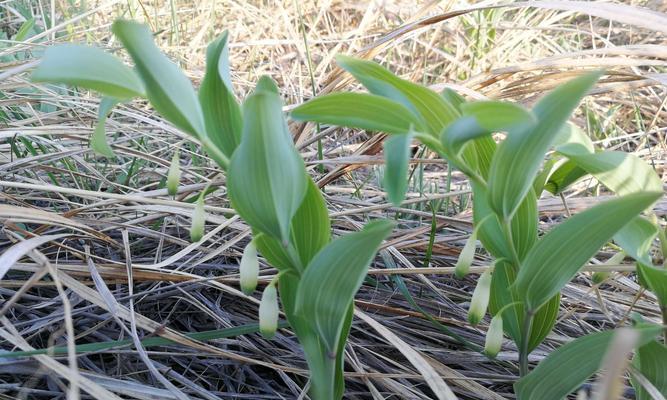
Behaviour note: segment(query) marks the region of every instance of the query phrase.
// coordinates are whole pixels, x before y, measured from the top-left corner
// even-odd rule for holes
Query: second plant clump
[[[626,254],[636,259],[642,282],[659,297],[662,308],[667,304],[667,270],[652,265],[649,250],[660,228],[643,216],[662,195],[662,183],[654,170],[635,156],[621,152],[597,150],[586,134],[566,122],[583,97],[601,76],[598,72],[588,73],[561,85],[536,103],[531,111],[514,103],[494,101],[467,101],[450,89],[440,93],[401,79],[374,62],[339,56],[338,64],[357,79],[371,93],[336,93],[316,98],[294,109],[290,116],[298,120],[360,128],[392,134],[385,144],[385,185],[390,199],[398,205],[403,199],[407,186],[410,147],[413,137],[469,177],[473,195],[474,230],[456,265],[457,276],[465,276],[473,259],[478,238],[495,260],[492,266],[480,276],[471,300],[468,320],[474,325],[480,322],[488,308],[493,316],[487,334],[486,353],[493,358],[500,349],[504,333],[514,341],[519,351],[520,380],[514,386],[520,399],[560,399],[572,392],[598,370],[612,337],[611,332],[595,333],[578,339],[561,347],[529,373],[528,355],[550,334],[558,316],[561,290],[604,245],[613,239],[621,246]],[[592,176],[619,196],[566,219],[539,238],[537,198],[545,190],[558,194],[584,176]],[[660,326],[638,322],[635,329],[639,330],[635,367],[663,392],[667,392],[667,368],[656,362],[654,356],[643,350],[649,347],[658,354],[667,355],[666,347],[654,339],[662,332]],[[505,133],[506,137],[497,144],[492,135],[499,132]],[[640,396],[644,389],[634,381]]]

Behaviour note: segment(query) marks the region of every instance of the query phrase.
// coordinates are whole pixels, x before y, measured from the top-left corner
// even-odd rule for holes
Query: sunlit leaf
[[[292,110],[290,114],[293,119],[305,121],[313,121],[325,124],[359,128],[367,130],[398,134],[404,134],[411,130],[423,131],[422,123],[413,113],[400,103],[387,98],[372,94],[360,93],[335,93],[317,97]]]
[[[443,128],[456,118],[459,114],[455,107],[435,92],[427,88],[399,78],[388,70],[373,62],[340,55],[336,59],[341,67],[350,73],[372,93],[395,101],[402,104],[420,118],[427,131],[434,136],[438,136]]]
[[[662,193],[649,192],[628,195],[604,202],[572,217],[555,227],[533,246],[523,261],[514,286],[523,299],[530,312],[534,312],[549,299],[558,293],[574,276],[581,267],[619,230],[642,211],[660,197]]]
[[[63,83],[81,87],[99,92],[103,95],[123,100],[143,96],[145,92],[143,85],[136,73],[114,56],[98,48],[88,46],[72,44],[61,45],[48,47],[38,66],[32,74],[31,79],[38,82]]]
[[[655,340],[653,340],[638,349],[633,363],[639,370],[644,377],[663,395],[667,394],[667,368],[665,368],[665,360],[667,360],[667,347]],[[637,382],[633,380],[633,385],[635,388],[637,400],[653,400],[654,398]]]
[[[538,121],[536,125],[521,126],[515,129],[509,129],[507,137],[499,146],[494,157],[489,178],[490,185],[489,192],[489,204],[502,218],[507,219],[514,213],[531,187],[547,151],[573,111],[587,92],[599,78],[600,73],[592,73],[579,77],[560,86],[540,100],[532,110]]]

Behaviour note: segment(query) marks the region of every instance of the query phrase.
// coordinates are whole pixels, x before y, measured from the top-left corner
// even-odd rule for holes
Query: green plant
[[[589,259],[613,238],[635,237],[630,231],[637,221],[643,221],[639,214],[646,210],[662,195],[662,183],[654,171],[635,156],[621,152],[596,150],[588,137],[567,121],[579,102],[601,75],[597,72],[585,74],[560,86],[544,97],[530,110],[509,102],[487,101],[468,102],[450,89],[438,94],[426,88],[401,79],[373,62],[339,56],[338,64],[356,78],[371,93],[337,93],[316,98],[294,109],[291,114],[293,119],[394,133],[385,147],[386,168],[393,171],[386,174],[385,186],[390,200],[398,205],[404,197],[409,155],[406,149],[413,137],[467,175],[473,192],[474,231],[457,264],[457,275],[464,275],[472,261],[477,237],[495,260],[493,268],[481,275],[471,301],[469,320],[474,325],[482,319],[488,308],[494,317],[487,342],[487,354],[497,354],[499,325],[519,348],[520,379],[514,387],[521,398],[559,399],[572,391],[600,367],[601,350],[609,343],[610,334],[582,338],[560,349],[529,374],[528,356],[547,336],[556,322],[560,303],[560,291]],[[538,238],[537,196],[545,190],[557,193],[584,176],[592,176],[619,196],[568,218]],[[557,388],[536,397],[530,394],[546,374],[558,377]],[[594,361],[580,365],[560,355],[573,349]],[[660,331],[649,325],[640,344],[648,343]],[[503,131],[507,136],[498,145],[491,134]],[[567,372],[555,372],[560,367]],[[586,346],[596,343],[595,349]]]
[[[360,231],[331,240],[329,215],[322,194],[306,173],[304,163],[294,146],[282,112],[282,103],[276,85],[266,76],[259,80],[253,93],[239,106],[234,96],[229,73],[227,34],[223,34],[208,46],[206,74],[198,94],[183,73],[154,44],[151,32],[143,25],[127,21],[116,21],[111,28],[136,65],[133,70],[117,58],[97,48],[70,44],[49,48],[32,77],[35,81],[70,84],[97,91],[105,96],[100,105],[100,120],[91,139],[91,146],[100,155],[112,157],[113,151],[104,134],[104,121],[115,104],[135,98],[146,98],[163,117],[196,139],[226,173],[231,205],[252,228],[253,240],[247,247],[241,263],[242,287],[249,294],[257,284],[258,265],[257,250],[280,271],[264,290],[260,307],[260,330],[266,335],[272,335],[278,327],[277,285],[285,316],[303,347],[311,373],[311,395],[317,400],[340,399],[343,393],[343,351],[352,321],[353,299],[381,242],[392,231],[393,223],[386,221],[372,222]],[[199,241],[204,233],[204,190],[197,200],[191,232],[192,239]],[[169,193],[174,195],[179,175],[178,156],[174,156],[168,182]]]

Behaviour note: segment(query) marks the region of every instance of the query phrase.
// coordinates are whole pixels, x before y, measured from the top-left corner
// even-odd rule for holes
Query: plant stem
[[[524,321],[522,329],[521,340],[521,345],[519,351],[519,358],[520,376],[522,377],[528,374],[529,370],[528,360],[529,350],[529,341],[530,333],[534,316],[534,312],[528,311],[524,316]]]
[[[511,220],[505,219],[501,223],[504,234],[509,248],[512,256],[512,261],[517,268],[521,267],[520,266],[520,261],[514,244],[513,239],[511,228]]]

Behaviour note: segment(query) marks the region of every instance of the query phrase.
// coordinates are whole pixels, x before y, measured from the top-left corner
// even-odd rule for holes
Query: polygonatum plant
[[[241,105],[234,96],[229,69],[227,36],[225,32],[208,46],[206,72],[198,94],[184,73],[158,49],[148,28],[142,24],[120,20],[113,24],[112,30],[136,65],[132,69],[113,55],[94,47],[71,44],[50,47],[32,76],[33,81],[69,84],[96,91],[105,96],[100,105],[99,120],[91,140],[91,147],[102,156],[113,157],[114,153],[104,134],[104,122],[114,105],[137,98],[147,99],[154,109],[177,128],[192,136],[226,173],[228,192],[232,206],[252,229],[252,240],[246,247],[241,262],[241,286],[248,294],[255,289],[259,271],[258,252],[279,272],[264,290],[259,308],[260,328],[263,334],[271,336],[278,327],[278,291],[284,314],[303,347],[310,372],[310,394],[316,400],[341,399],[344,390],[343,355],[353,316],[353,299],[380,244],[393,228],[393,223],[386,221],[371,222],[358,232],[350,233],[332,240],[330,221],[325,201],[319,189],[306,172],[304,162],[294,146],[282,110],[282,103],[276,84],[268,77],[260,78],[254,90]],[[204,191],[196,203],[191,232],[193,240],[201,240],[204,228]],[[180,172],[176,155],[169,171],[169,194],[176,194]]]
[[[291,111],[293,119],[391,133],[384,147],[386,171],[384,183],[390,200],[399,205],[405,196],[410,146],[414,138],[467,176],[473,192],[473,232],[455,267],[458,277],[466,274],[474,256],[477,238],[495,261],[480,277],[470,303],[469,320],[474,326],[482,319],[488,309],[493,316],[487,335],[486,354],[493,357],[500,349],[503,332],[514,341],[519,351],[519,368],[522,378],[514,385],[520,399],[560,399],[576,389],[599,368],[604,350],[610,344],[611,332],[604,332],[583,337],[561,347],[529,373],[528,355],[550,334],[558,316],[561,290],[602,247],[613,239],[628,242],[626,252],[641,262],[643,255],[631,249],[640,246],[632,232],[637,224],[645,225],[642,213],[649,211],[662,194],[662,184],[655,171],[633,154],[596,149],[588,136],[567,122],[570,116],[601,74],[597,72],[586,73],[559,86],[538,101],[530,110],[516,103],[489,100],[468,101],[449,88],[440,93],[399,78],[383,67],[370,61],[338,56],[338,63],[367,89],[369,93],[338,93],[317,97]],[[546,190],[557,194],[584,176],[592,177],[618,195],[564,220],[539,237],[537,198]],[[661,330],[650,324],[636,327],[642,332],[639,345],[651,344]],[[664,270],[645,269],[644,280],[655,282],[654,274],[664,274]],[[665,380],[666,366],[651,374]],[[548,386],[547,382],[554,384],[550,391],[540,391],[539,386]],[[640,350],[639,363],[646,359]],[[656,364],[651,358],[646,364]]]

